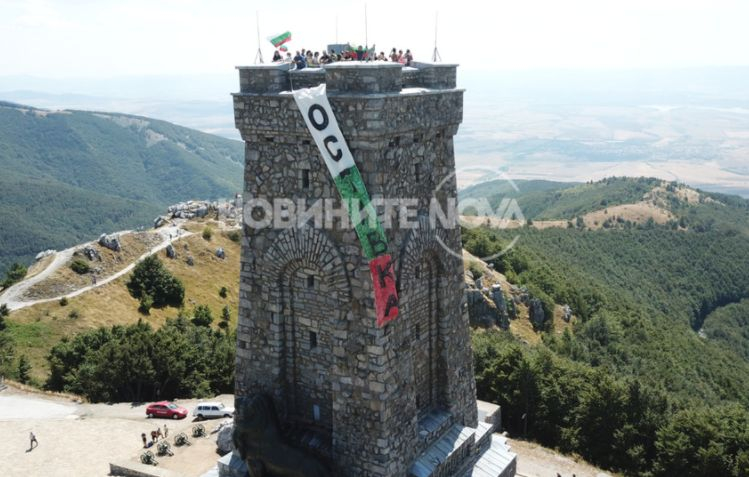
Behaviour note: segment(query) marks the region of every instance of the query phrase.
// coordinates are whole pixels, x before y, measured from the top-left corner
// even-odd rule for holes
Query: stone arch
[[[263,285],[269,294],[272,312],[271,320],[274,325],[275,342],[280,344],[278,359],[280,394],[276,396],[280,410],[289,424],[315,428],[328,432],[332,430],[334,423],[332,404],[334,400],[329,371],[333,366],[333,331],[345,321],[351,297],[350,283],[341,254],[324,232],[309,227],[287,229],[280,234],[263,256],[259,272],[268,281]]]
[[[442,331],[445,325],[446,310],[444,308],[447,282],[445,275],[447,265],[442,258],[446,256],[437,238],[446,243],[445,230],[430,228],[428,216],[422,215],[419,219],[418,227],[411,231],[402,248],[399,261],[398,278],[402,318],[408,325],[406,340],[410,343],[414,396],[417,414],[422,415],[436,408],[446,407],[447,401],[447,389],[445,338]]]

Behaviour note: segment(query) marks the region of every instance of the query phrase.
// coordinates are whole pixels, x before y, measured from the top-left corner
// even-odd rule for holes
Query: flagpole
[[[336,14],[335,21],[335,40],[336,46],[338,43],[338,17]]]
[[[367,5],[365,2],[365,46],[367,50],[368,48],[368,28],[367,9]]]
[[[259,14],[257,10],[256,13],[256,20],[257,34],[258,48],[255,59],[255,64],[262,64],[264,63],[261,49],[260,37],[259,26]]]
[[[433,62],[437,63],[438,59],[441,63],[441,57],[438,51],[437,44],[437,38],[438,16],[438,12],[435,12],[435,28],[434,43]]]

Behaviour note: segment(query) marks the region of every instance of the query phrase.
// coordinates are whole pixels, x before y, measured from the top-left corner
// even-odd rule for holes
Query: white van
[[[193,415],[199,419],[233,417],[234,411],[234,407],[227,407],[223,404],[219,402],[205,402],[203,403],[199,403],[193,411]]]

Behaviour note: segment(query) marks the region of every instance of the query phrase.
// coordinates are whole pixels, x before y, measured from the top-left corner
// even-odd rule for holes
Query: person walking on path
[[[142,436],[143,446],[145,449],[147,446],[147,437],[145,433],[142,433],[141,438]]]
[[[168,429],[166,424],[164,424],[163,438],[164,436],[165,440],[168,436]]]
[[[32,432],[30,432],[30,446],[29,450],[31,450],[38,446],[38,442],[36,437],[34,433]]]

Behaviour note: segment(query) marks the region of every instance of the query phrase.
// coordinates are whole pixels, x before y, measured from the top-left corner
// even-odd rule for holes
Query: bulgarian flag
[[[273,44],[273,46],[277,48],[286,43],[290,41],[291,41],[291,32],[287,31],[283,33],[274,37],[269,37],[269,41]]]

